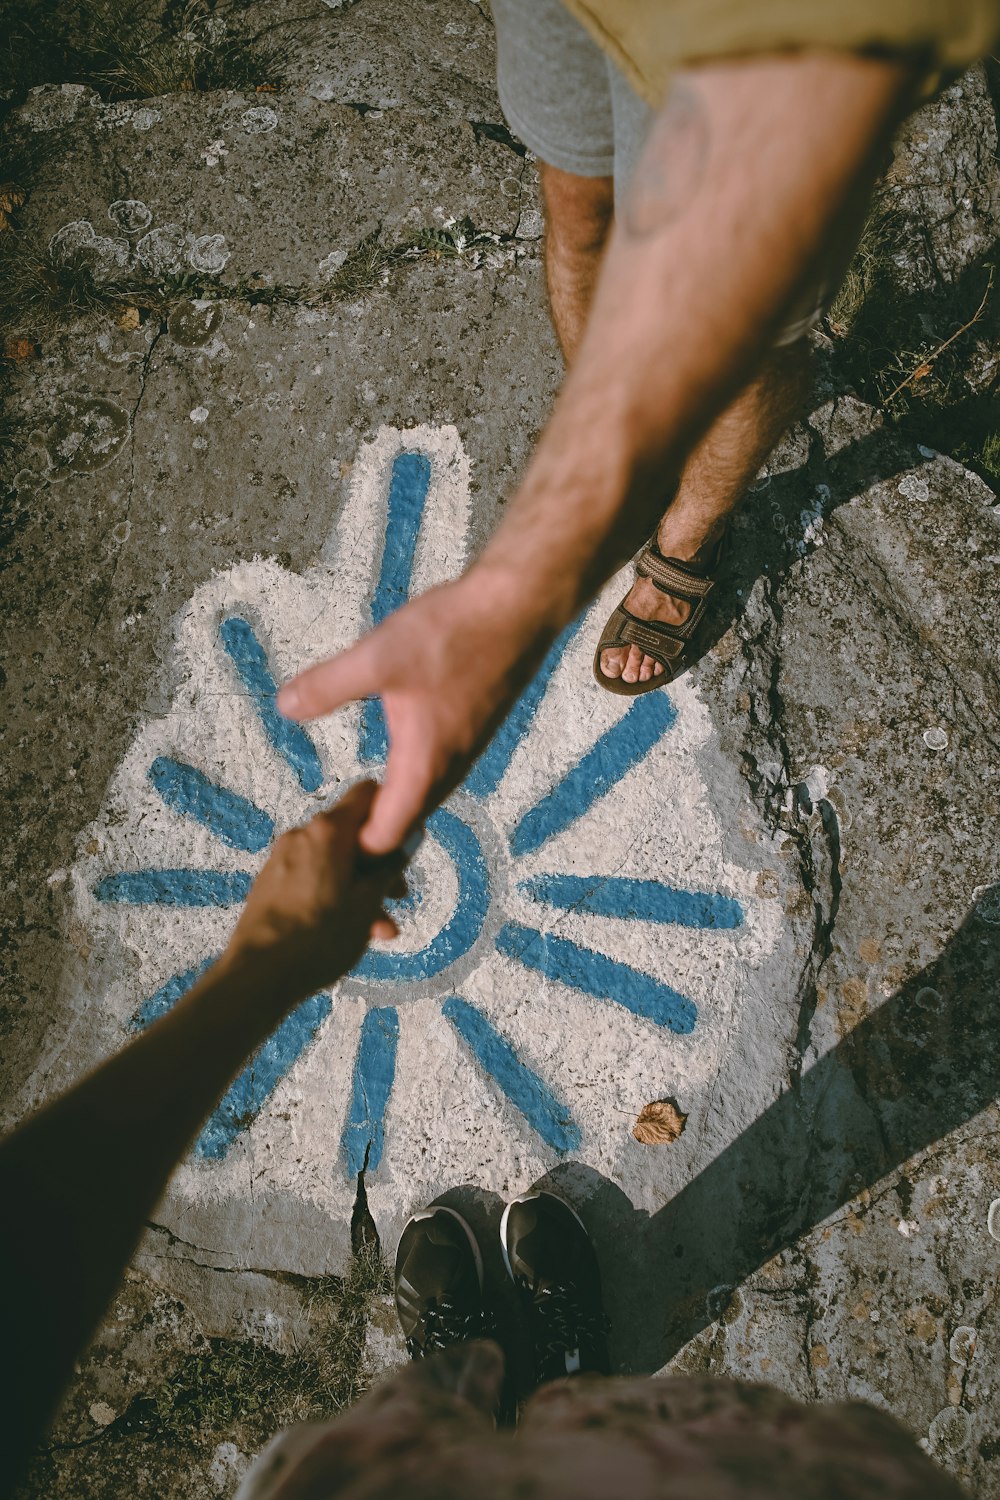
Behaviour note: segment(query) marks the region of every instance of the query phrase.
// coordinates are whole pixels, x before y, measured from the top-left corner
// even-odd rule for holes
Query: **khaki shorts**
[[[491,0],[496,33],[498,94],[510,128],[540,160],[563,171],[586,177],[613,176],[616,201],[621,201],[656,114],[634,90],[621,71],[559,0]],[[863,210],[833,245],[806,289],[798,296],[774,342],[778,348],[801,340],[829,309],[846,269],[863,222]]]

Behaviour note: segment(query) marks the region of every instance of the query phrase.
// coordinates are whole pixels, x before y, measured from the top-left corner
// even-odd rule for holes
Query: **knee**
[[[540,174],[548,240],[554,248],[571,255],[601,255],[612,224],[614,209],[614,190],[612,177],[585,177],[541,163]]]

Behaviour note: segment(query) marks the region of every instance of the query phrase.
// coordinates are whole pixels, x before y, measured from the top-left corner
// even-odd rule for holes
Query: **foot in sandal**
[[[653,537],[636,558],[636,578],[633,586],[607,622],[594,656],[594,671],[597,681],[610,692],[632,696],[667,684],[688,667],[698,654],[700,628],[709,592],[713,586],[721,558],[722,537],[713,537],[696,550],[685,547],[686,557],[668,554],[666,538]]]

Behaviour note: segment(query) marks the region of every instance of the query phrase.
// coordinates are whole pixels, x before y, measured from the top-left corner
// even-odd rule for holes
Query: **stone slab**
[[[997,504],[992,491],[948,458],[905,446],[821,368],[814,411],[773,457],[742,517],[714,654],[687,680],[629,712],[589,677],[590,643],[623,582],[614,580],[560,660],[494,784],[469,783],[422,850],[396,969],[346,980],[197,1152],[180,1170],[140,1252],[129,1330],[153,1309],[163,1358],[177,1302],[177,1354],[211,1333],[293,1348],[307,1321],[303,1282],[347,1266],[357,1160],[368,1146],[367,1202],[387,1248],[409,1210],[449,1187],[491,1237],[505,1196],[543,1174],[581,1209],[605,1263],[618,1366],[652,1373],[666,1365],[767,1379],[808,1399],[868,1398],[898,1413],[940,1460],[986,1494],[997,1488],[995,1269],[1000,1222],[996,1137]],[[280,748],[228,645],[226,620],[245,619],[274,678],[354,637],[410,546],[412,589],[453,574],[489,532],[544,420],[560,370],[545,310],[534,164],[475,125],[500,120],[489,76],[489,29],[477,5],[441,2],[420,22],[385,4],[339,10],[280,96],[186,96],[106,107],[84,91],[52,89],[28,101],[26,121],[58,142],[27,208],[26,228],[153,286],[166,267],[138,247],[155,230],[199,292],[129,332],[109,312],[44,333],[39,356],[16,369],[11,401],[28,430],[6,541],[3,795],[19,811],[0,852],[11,907],[4,953],[4,1097],[9,1121],[124,1041],[142,1005],[224,942],[234,908],[102,900],[106,884],[151,868],[221,873],[235,890],[263,855],[213,836],[176,766],[192,768],[284,827],[377,762],[377,724],[352,708],[311,731],[320,779],[302,786],[308,752]],[[388,244],[462,216],[498,237],[461,254],[397,264],[353,302],[252,306],[253,294],[278,284],[314,290],[376,225]],[[983,249],[957,208],[984,222],[993,212],[993,167],[973,153],[939,171],[957,101],[989,102],[975,75],[913,126],[895,159],[975,189],[932,226],[957,266]],[[69,1438],[94,1435],[90,1404],[120,1412],[142,1386],[143,1341],[113,1327],[98,1348],[131,1350],[119,1379],[102,1354],[90,1399],[71,1407]],[[688,1121],[674,1144],[640,1145],[630,1133],[644,1104],[674,1097]],[[221,1449],[166,1482],[228,1494],[244,1457]],[[363,1360],[370,1373],[399,1359],[391,1318],[377,1307]]]

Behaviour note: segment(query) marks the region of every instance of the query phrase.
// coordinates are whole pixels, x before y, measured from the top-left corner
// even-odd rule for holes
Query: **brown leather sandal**
[[[697,657],[695,637],[704,615],[708,596],[715,583],[723,546],[721,539],[706,572],[694,570],[691,565],[662,555],[653,537],[636,558],[636,576],[647,577],[664,593],[690,602],[693,606],[688,618],[682,625],[671,625],[658,621],[640,619],[620,604],[608,620],[596,649],[593,665],[594,676],[601,687],[615,694],[633,696],[667,685],[682,673]],[[665,670],[646,681],[627,682],[606,676],[601,670],[600,661],[603,651],[633,645],[661,664]]]

